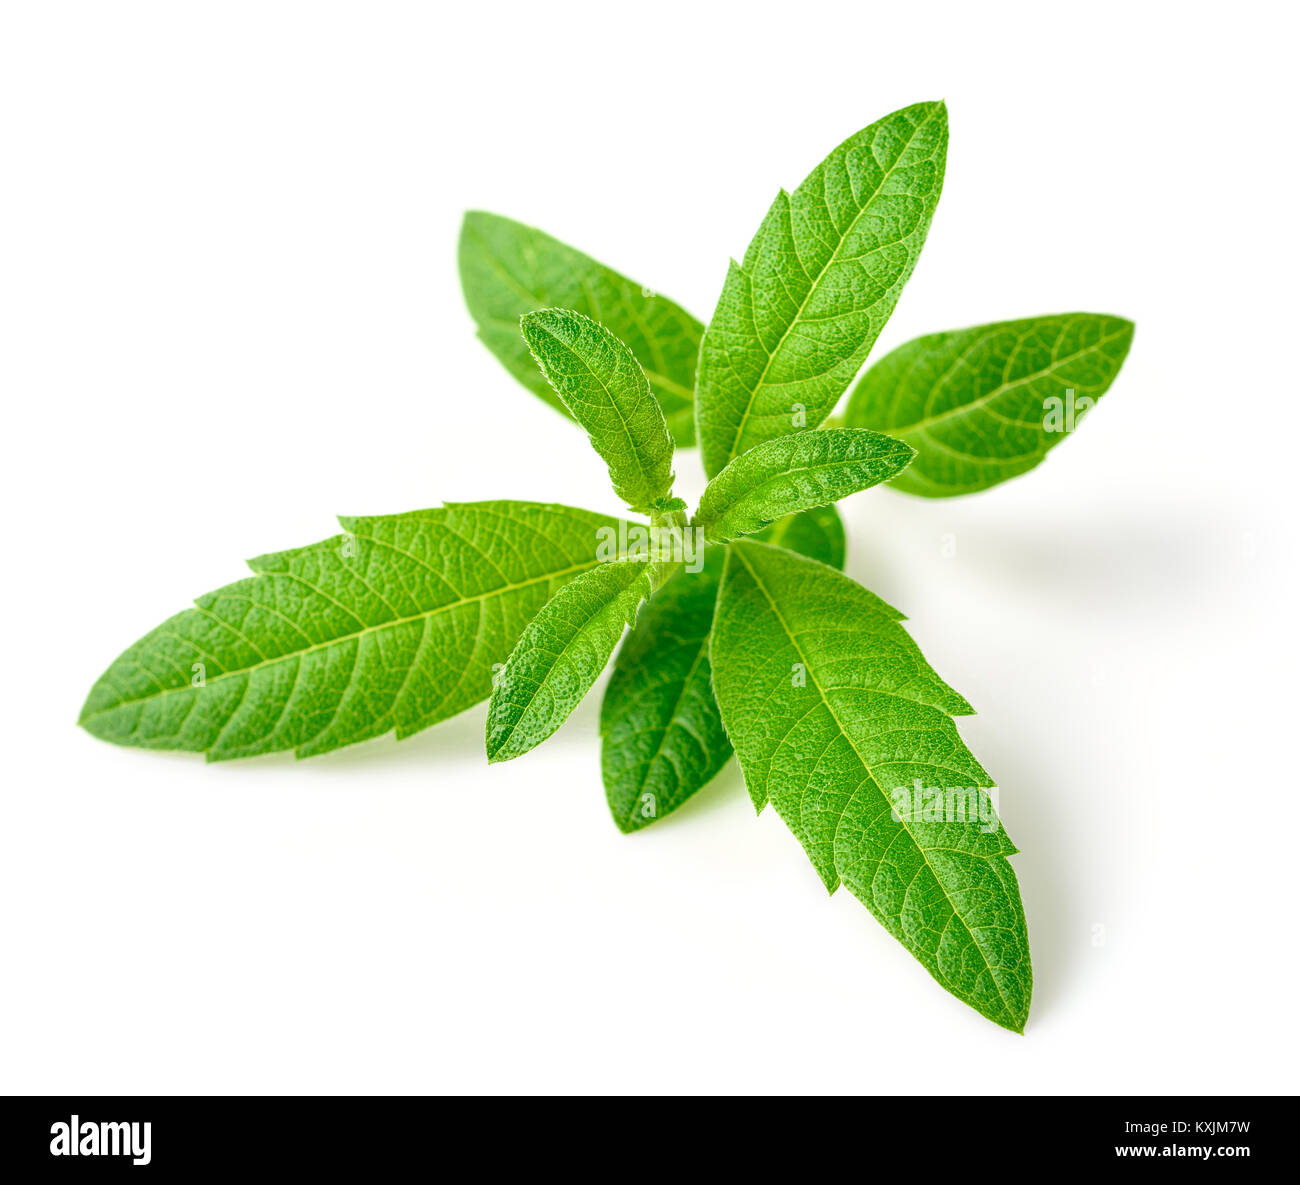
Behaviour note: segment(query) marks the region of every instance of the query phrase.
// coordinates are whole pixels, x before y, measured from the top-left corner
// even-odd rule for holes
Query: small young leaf
[[[781,517],[817,506],[824,506],[893,477],[903,470],[916,454],[910,445],[879,433],[857,429],[835,428],[809,431],[765,441],[732,460],[706,487],[693,522],[711,543],[722,543],[761,530]]]
[[[898,614],[849,578],[821,564],[762,544],[742,540],[731,545],[718,601],[711,647],[714,683],[722,716],[756,806],[770,800],[804,847],[828,890],[843,882],[945,988],[1001,1026],[1022,1032],[1032,989],[1027,931],[1016,879],[1007,858],[1016,850],[1005,835],[985,793],[993,784],[961,740],[951,716],[971,711],[966,701],[938,678],[898,622]]]
[[[725,551],[708,547],[701,572],[685,570],[672,577],[646,604],[620,648],[601,708],[602,774],[611,815],[622,831],[629,832],[646,826],[677,809],[713,778],[732,754],[713,693],[708,648]],[[841,568],[844,561],[844,531],[834,507],[822,507],[782,519],[758,536]]]
[[[894,307],[921,251],[942,187],[947,141],[947,115],[943,103],[922,103],[891,114],[841,143],[791,194],[779,193],[740,265],[732,261],[716,311],[703,338],[697,382],[697,433],[709,477],[760,441],[818,425],[827,417],[863,362]]]
[[[594,318],[629,346],[646,373],[679,448],[694,444],[693,388],[703,326],[680,306],[544,233],[507,218],[480,211],[466,213],[459,242],[459,268],[464,295],[482,341],[520,382],[558,410],[565,410],[535,366],[519,333],[520,315],[547,307],[571,308]]]
[[[922,496],[947,497],[986,489],[1035,467],[1111,386],[1131,346],[1134,324],[1117,317],[1084,312],[991,324],[918,338],[902,345],[872,366],[855,387],[844,419],[848,425],[876,429],[908,441],[920,452],[917,461],[893,483],[894,488]]]
[[[639,604],[652,592],[654,572],[650,562],[637,560],[603,562],[563,587],[529,623],[496,680],[489,706],[486,729],[487,756],[492,763],[521,756],[548,738],[573,711],[605,667],[627,624],[633,623]]]
[[[671,495],[673,444],[662,412],[643,371],[629,348],[602,326],[577,311],[556,308],[525,314],[521,319],[521,332],[538,366],[575,420],[585,429],[595,450],[607,464],[614,491],[634,510],[647,514]]]
[[[256,575],[210,593],[136,642],[113,663],[89,693],[79,723],[97,737],[123,745],[204,752],[212,761],[293,749],[303,758],[396,730],[399,740],[459,712],[489,695],[493,663],[504,661],[528,621],[565,582],[597,565],[598,531],[618,533],[619,520],[568,507],[524,502],[461,503],[402,515],[341,520],[347,533],[322,542],[249,561]]]

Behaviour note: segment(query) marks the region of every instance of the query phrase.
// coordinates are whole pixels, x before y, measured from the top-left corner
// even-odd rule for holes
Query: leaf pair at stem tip
[[[695,530],[711,545],[763,530],[777,519],[822,507],[898,474],[916,454],[910,446],[866,429],[832,429],[769,440],[732,461],[705,489],[696,518],[688,525],[672,492],[672,441],[649,382],[629,348],[600,325],[574,310],[547,309],[523,315],[520,328],[541,371],[608,467],[611,484],[632,510],[650,514],[652,529],[668,533],[668,552],[649,559],[624,556],[580,575],[555,595],[529,623],[493,685],[486,726],[487,757],[494,762],[518,757],[548,738],[576,707],[610,659],[626,625],[635,626],[641,604],[683,567],[691,548],[684,529]]]

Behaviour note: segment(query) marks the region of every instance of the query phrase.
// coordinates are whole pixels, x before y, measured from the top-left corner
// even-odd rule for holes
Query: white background
[[[0,376],[4,392],[3,803],[0,830],[0,1088],[12,1092],[459,1091],[1246,1092],[1296,1089],[1295,738],[1296,269],[1294,29],[1282,6],[1117,4],[713,5],[6,4],[0,24]],[[544,750],[490,770],[482,756],[482,707],[399,745],[388,738],[304,763],[287,756],[221,765],[106,746],[73,726],[84,692],[119,650],[198,594],[243,575],[241,558],[332,534],[334,513],[380,513],[496,496],[619,509],[583,436],[512,381],[474,338],[454,268],[460,212],[482,206],[544,227],[708,317],[731,255],[740,255],[779,185],[793,186],[840,139],[896,107],[943,96],[952,116],[947,182],[925,253],[876,354],[924,331],[1080,307],[1134,318],[1137,340],[1120,379],[1081,432],[1033,473],[979,497],[931,502],[875,490],[849,500],[850,573],[903,610],[929,659],[981,712],[962,729],[999,784],[1030,926],[1037,989],[1025,1037],[1001,1031],[946,995],[845,891],[828,899],[798,845],[771,811],[755,820],[734,765],[676,817],[627,838],[607,818],[599,774],[596,691]],[[677,468],[692,497],[703,482],[692,453]]]

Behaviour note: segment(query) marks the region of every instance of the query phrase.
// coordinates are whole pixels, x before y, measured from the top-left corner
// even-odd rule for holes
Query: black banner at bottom
[[[120,1169],[163,1172],[258,1168],[327,1169],[335,1176],[444,1168],[468,1156],[500,1173],[513,1156],[541,1171],[629,1155],[639,1172],[698,1170],[700,1134],[710,1136],[711,1162],[739,1166],[757,1156],[774,1171],[773,1155],[792,1154],[803,1164],[829,1153],[840,1162],[858,1146],[864,1174],[888,1145],[887,1164],[915,1159],[928,1173],[948,1167],[1004,1172],[1009,1166],[1090,1168],[1119,1164],[1178,1166],[1201,1177],[1259,1169],[1294,1173],[1296,1100],[1276,1097],[899,1097],[756,1099],[726,1116],[711,1099],[638,1098],[382,1097],[16,1097],[0,1100],[0,1163],[60,1176]],[[774,1106],[770,1123],[753,1122]]]

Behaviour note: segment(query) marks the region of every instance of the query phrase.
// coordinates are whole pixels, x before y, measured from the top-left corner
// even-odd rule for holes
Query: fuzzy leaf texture
[[[653,565],[640,559],[602,562],[561,589],[527,626],[495,682],[486,722],[486,745],[489,762],[508,761],[529,751],[551,736],[570,715],[604,669],[627,624],[632,624],[641,601],[651,594],[655,574]]]
[[[650,598],[621,646],[603,699],[601,716],[602,772],[608,805],[614,821],[625,833],[640,829],[678,809],[717,774],[732,755],[712,689],[709,642],[725,550],[708,547],[701,572],[680,571]],[[834,508],[828,506],[784,518],[757,536],[841,568],[845,557],[843,526]]]
[[[1001,1026],[1023,1032],[1032,989],[1027,930],[1016,879],[1007,858],[1015,852],[982,792],[994,785],[959,737],[952,716],[971,712],[968,703],[935,675],[901,625],[899,614],[859,585],[825,565],[747,539],[731,545],[718,601],[711,647],[714,683],[722,716],[756,807],[770,801],[799,840],[829,890],[843,883],[947,990]],[[952,790],[975,818],[914,817],[895,795],[920,789]]]
[[[482,211],[469,211],[463,220],[458,253],[462,289],[481,341],[525,387],[562,412],[568,412],[538,372],[519,333],[520,316],[547,307],[571,308],[596,320],[627,344],[645,371],[678,447],[689,447],[695,440],[693,394],[702,324],[680,306],[541,231],[512,220]]]
[[[79,720],[95,736],[123,745],[204,752],[210,761],[293,749],[304,758],[395,730],[400,740],[489,696],[493,664],[504,661],[529,620],[565,582],[596,566],[598,530],[618,528],[618,520],[564,506],[494,500],[382,517],[341,519],[346,533],[300,549],[266,555],[249,562],[256,575],[209,593],[129,647],[94,685]]]
[[[942,188],[947,140],[947,114],[943,103],[923,103],[895,112],[844,141],[791,193],[780,191],[740,264],[731,263],[720,299],[703,338],[696,390],[697,433],[709,477],[759,442],[822,423],[851,382],[892,311],[921,251]]]
[[[760,530],[784,516],[814,507],[827,505],[896,476],[911,462],[916,450],[904,442],[875,432],[843,427],[809,431],[765,441],[732,460],[706,487],[693,521],[710,543],[722,543]]]
[[[634,510],[646,514],[669,498],[672,488],[673,444],[662,411],[641,368],[629,348],[609,331],[583,314],[568,309],[548,309],[523,315],[520,328],[537,365],[575,420],[586,430],[593,447],[607,465],[614,491]]]
[[[844,420],[850,426],[876,429],[910,442],[920,453],[913,465],[891,483],[897,489],[922,496],[945,497],[983,490],[1032,469],[1075,428],[1085,412],[1110,388],[1131,346],[1134,324],[1107,314],[1077,313],[1003,322],[921,337],[899,347],[873,365],[854,388]]]

